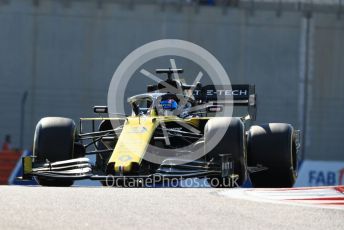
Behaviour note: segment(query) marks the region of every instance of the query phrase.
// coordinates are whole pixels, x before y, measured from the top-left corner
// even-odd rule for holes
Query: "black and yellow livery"
[[[249,122],[256,119],[256,97],[253,85],[213,86],[215,85],[202,86],[199,82],[195,85],[186,85],[178,79],[172,79],[172,73],[182,73],[182,69],[158,69],[156,73],[168,73],[168,79],[152,86],[148,86],[146,93],[130,97],[128,101],[132,108],[132,114],[128,116],[117,114],[110,116],[95,118],[81,118],[79,128],[71,119],[58,117],[43,118],[38,122],[35,133],[33,155],[23,159],[23,179],[35,179],[43,186],[71,186],[74,180],[85,179],[99,180],[104,184],[109,184],[108,179],[123,181],[128,178],[140,182],[154,178],[162,180],[173,178],[181,179],[188,178],[206,178],[211,186],[240,186],[249,178],[255,187],[292,187],[297,175],[297,158],[299,146],[298,132],[290,124],[280,123],[272,123],[248,127]],[[226,108],[234,105],[246,107],[248,112],[241,117],[226,116]],[[95,106],[94,111],[99,114],[109,114],[107,106]],[[87,155],[96,155],[95,163],[90,162]],[[217,138],[214,145],[212,139]],[[229,181],[236,182],[226,184]]]

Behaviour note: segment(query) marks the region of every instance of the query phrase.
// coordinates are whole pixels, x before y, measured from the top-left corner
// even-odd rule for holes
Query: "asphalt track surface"
[[[221,194],[227,193],[228,189],[197,188],[116,188],[94,187],[78,187],[64,188],[42,187],[0,186],[0,229],[251,229],[344,229],[344,209],[336,209],[320,207],[313,207],[263,202],[232,198]]]

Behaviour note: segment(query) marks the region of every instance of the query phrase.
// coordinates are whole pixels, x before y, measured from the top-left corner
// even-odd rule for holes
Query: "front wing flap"
[[[163,162],[160,167],[155,173],[144,175],[94,175],[92,171],[92,164],[88,158],[78,158],[70,160],[60,161],[51,163],[49,162],[41,164],[36,164],[32,162],[32,157],[31,156],[22,158],[23,166],[23,177],[19,179],[28,180],[33,178],[31,177],[41,177],[61,179],[68,179],[75,180],[88,179],[93,180],[106,181],[110,179],[115,180],[121,180],[130,179],[141,180],[152,179],[160,181],[164,181],[166,179],[170,179],[174,178],[179,179],[196,178],[196,177],[200,178],[209,176],[236,177],[229,169],[227,165],[228,162],[223,162],[221,167],[214,168],[210,166],[213,163],[197,161],[181,164],[179,162],[175,164],[178,160],[174,159],[168,159]]]

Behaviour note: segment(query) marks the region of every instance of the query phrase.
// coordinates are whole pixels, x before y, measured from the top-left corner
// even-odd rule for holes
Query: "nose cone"
[[[112,155],[109,160],[108,165],[114,164],[110,169],[114,169],[115,173],[132,173],[137,172],[146,152],[153,134],[157,125],[155,118],[149,118],[143,119],[139,117],[128,117],[128,119],[125,123],[114,150]]]

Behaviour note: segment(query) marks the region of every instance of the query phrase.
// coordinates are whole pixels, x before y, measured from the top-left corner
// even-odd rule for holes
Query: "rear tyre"
[[[220,154],[232,154],[232,158],[234,163],[234,174],[240,175],[239,176],[238,180],[234,182],[227,178],[222,178],[221,175],[217,176],[208,177],[207,179],[210,186],[215,187],[231,187],[240,186],[247,180],[247,176],[245,138],[244,123],[238,118],[231,118],[223,117],[221,118],[213,118],[208,121],[206,125],[204,134],[205,138],[205,148],[207,161],[213,160],[215,164],[221,167],[221,159]],[[214,136],[218,132],[224,134],[220,142],[212,149],[208,149],[212,147],[209,144],[209,139]]]
[[[74,150],[74,145],[76,133],[76,129],[75,124],[73,120],[67,118],[57,117],[47,117],[41,119],[38,123],[36,127],[34,139],[34,145],[33,150],[34,162],[43,163],[47,161],[52,162],[68,160],[73,158]],[[73,180],[45,178],[41,177],[35,177],[38,183],[43,186],[70,186],[73,184]]]
[[[279,123],[271,123],[253,127],[251,127],[248,134],[248,165],[255,167],[260,165],[269,168],[266,170],[250,174],[251,181],[254,187],[291,187],[294,185],[297,175],[297,164],[296,147],[294,131],[293,127],[289,124]]]

